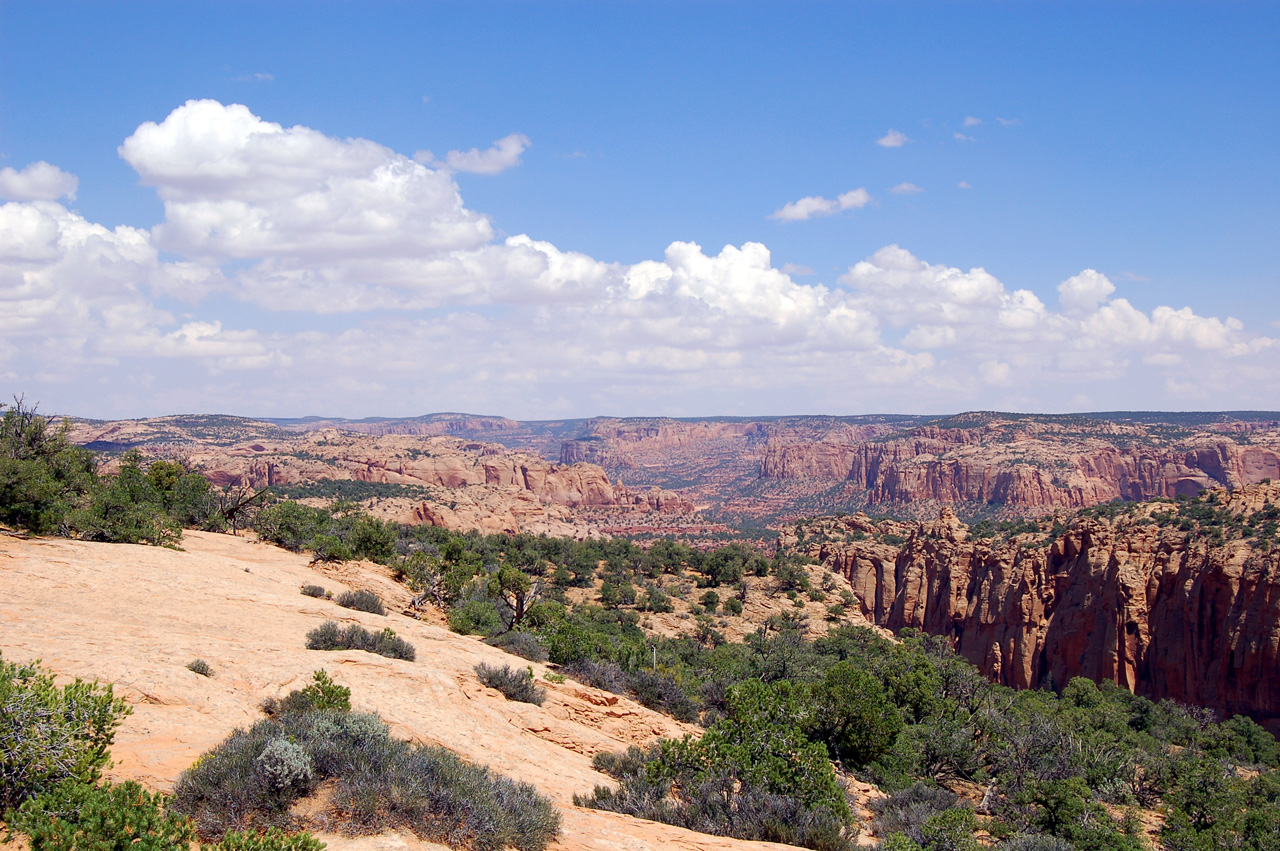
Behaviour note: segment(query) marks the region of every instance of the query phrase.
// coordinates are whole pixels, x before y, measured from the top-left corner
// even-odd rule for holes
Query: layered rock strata
[[[782,546],[810,554],[849,580],[868,620],[894,631],[909,627],[948,637],[957,651],[998,682],[1019,688],[1065,685],[1073,676],[1110,681],[1153,699],[1169,698],[1214,709],[1225,716],[1246,713],[1280,734],[1280,547],[1267,540],[1215,542],[1216,538],[1163,521],[1169,503],[1149,503],[1117,519],[1079,517],[1058,533],[1022,535],[1001,543],[975,537],[947,511],[936,523],[873,523],[863,515],[828,519],[784,533]],[[1280,485],[1268,483],[1219,494],[1226,511],[1243,518],[1280,504]]]

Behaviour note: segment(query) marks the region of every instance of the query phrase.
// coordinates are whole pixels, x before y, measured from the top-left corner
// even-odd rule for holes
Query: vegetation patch
[[[509,666],[496,667],[481,663],[476,666],[474,670],[479,680],[483,685],[498,690],[509,700],[540,705],[545,701],[546,690],[536,686],[532,668],[514,669]]]
[[[109,760],[108,752],[116,729],[130,710],[122,699],[114,697],[111,687],[78,680],[62,686],[55,685],[54,676],[35,664],[15,664],[0,658],[0,813],[19,806],[31,797],[47,792],[60,783],[69,780],[84,784],[95,783]]]
[[[379,615],[385,615],[386,611],[380,597],[376,594],[367,590],[360,590],[352,591],[348,590],[341,593],[333,600],[340,606],[351,609]]]
[[[730,694],[728,716],[710,727],[701,739],[664,740],[645,751],[634,747],[623,755],[599,754],[593,765],[620,781],[617,790],[598,786],[590,796],[575,795],[574,804],[614,811],[714,834],[744,839],[779,842],[827,851],[851,849],[858,831],[845,793],[835,775],[824,748],[808,740],[797,723],[798,695],[788,684],[770,686],[757,682],[743,684]]]
[[[283,714],[236,731],[179,777],[172,808],[191,817],[201,837],[223,836],[226,832],[298,827],[289,809],[295,801],[312,793],[321,782],[334,780],[332,799],[324,816],[325,822],[353,835],[407,829],[422,839],[478,851],[494,851],[509,846],[524,851],[540,851],[559,834],[560,818],[552,804],[529,785],[495,775],[486,768],[468,764],[444,748],[413,745],[390,737],[387,726],[375,715],[311,710]]]
[[[211,678],[214,676],[214,671],[207,661],[200,659],[196,659],[186,665],[188,670],[201,676]]]
[[[10,829],[24,834],[29,838],[31,851],[172,851],[186,848],[194,838],[194,830],[189,820],[179,815],[164,812],[164,795],[149,793],[134,781],[128,781],[119,785],[105,784],[100,787],[76,781],[66,781],[28,800],[6,816]]]
[[[533,633],[521,631],[505,633],[488,638],[485,643],[533,662],[545,662],[548,658],[548,654],[540,639]]]
[[[387,628],[379,632],[372,632],[354,624],[343,628],[335,621],[328,621],[308,633],[306,639],[306,648],[313,650],[345,650],[352,649],[361,650],[396,659],[415,661],[416,652],[412,644],[397,636],[393,629]]]

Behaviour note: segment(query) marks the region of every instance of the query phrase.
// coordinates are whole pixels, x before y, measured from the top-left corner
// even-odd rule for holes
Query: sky
[[[110,418],[213,412],[258,416],[403,416],[454,410],[528,418],[1029,411],[1280,409],[1280,3],[822,3],[818,2],[94,3],[0,2],[0,398],[23,395],[46,411]]]

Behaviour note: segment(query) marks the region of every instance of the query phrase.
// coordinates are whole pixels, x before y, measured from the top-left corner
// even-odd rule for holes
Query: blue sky
[[[465,408],[515,416],[1280,407],[1280,4],[845,3],[61,4],[7,2],[0,7],[0,168],[12,169],[10,214],[40,214],[66,235],[91,225],[135,227],[147,245],[120,260],[32,261],[29,249],[0,269],[0,383],[60,409],[109,416],[226,409],[240,414],[408,414]],[[267,245],[200,242],[174,233],[196,220],[193,177],[204,155],[175,130],[129,161],[116,151],[145,121],[159,124],[190,99],[243,105],[262,123],[305,128],[340,144],[358,138],[420,163],[489,228],[451,245],[340,239],[350,213],[328,206],[329,245],[346,244],[350,255]],[[598,265],[535,285],[506,260],[489,256],[519,235]],[[488,159],[487,174],[449,166],[448,152],[483,151],[513,133],[527,138],[518,163]],[[42,161],[78,178],[74,199],[30,189],[28,165]],[[404,197],[380,221],[410,235],[447,206],[408,210]],[[1067,311],[1059,286],[1095,269],[1107,282],[1077,281],[1088,297]],[[244,226],[284,230],[283,194]],[[221,185],[202,203],[223,213],[251,184]],[[824,215],[787,221],[770,215],[809,196]],[[724,246],[766,245],[768,262],[720,254]],[[661,286],[636,285],[643,263],[665,263]],[[469,272],[435,278],[441,250]],[[143,172],[180,154],[191,172]],[[1023,289],[1040,301],[1010,326]],[[398,257],[395,270],[366,263],[369,252]],[[672,244],[697,243],[700,254],[671,258]],[[489,248],[483,271],[461,253]],[[909,261],[877,255],[887,245],[909,251]],[[866,194],[841,210],[837,198],[859,188]],[[392,366],[380,344],[412,356]],[[329,180],[322,169],[288,191]]]

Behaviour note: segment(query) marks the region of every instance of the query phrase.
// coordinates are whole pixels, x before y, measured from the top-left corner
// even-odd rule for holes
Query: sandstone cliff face
[[[935,523],[873,523],[863,516],[823,521],[823,538],[866,538],[803,543],[792,533],[783,536],[783,545],[803,549],[849,580],[868,620],[894,631],[907,627],[949,637],[957,650],[995,680],[1013,687],[1061,686],[1076,676],[1109,680],[1153,699],[1169,698],[1214,708],[1226,716],[1245,712],[1280,733],[1280,547],[1236,541],[1221,542],[1172,527],[1144,523],[1168,506],[1150,503],[1133,516],[1119,520],[1079,519],[1045,546],[1048,536],[1024,536],[1001,544],[975,538],[949,513]],[[1266,483],[1221,496],[1221,503],[1238,516],[1280,504],[1280,485]]]
[[[403,522],[435,525],[461,531],[478,530],[485,533],[541,533],[582,538],[601,535],[598,512],[614,512],[627,519],[636,514],[693,515],[695,506],[678,494],[657,488],[633,490],[611,481],[601,466],[585,463],[555,464],[537,455],[496,444],[450,437],[421,437],[395,433],[378,436],[333,429],[314,429],[292,434],[267,424],[233,418],[207,417],[78,424],[72,438],[82,443],[113,446],[141,445],[151,454],[179,457],[219,486],[247,486],[254,489],[338,480],[407,486],[404,494],[382,498],[362,507],[378,516]],[[423,427],[451,428],[464,420],[423,423]]]
[[[976,428],[917,427],[906,436],[892,440],[847,442],[829,440],[770,445],[761,457],[760,476],[768,480],[841,480],[866,493],[867,505],[931,502],[942,504],[985,503],[1024,509],[1079,508],[1119,499],[1132,500],[1195,495],[1204,489],[1217,486],[1237,487],[1280,476],[1280,448],[1273,443],[1252,445],[1204,433],[1192,433],[1176,441],[1158,441],[1134,428],[1094,428],[1086,433],[1044,424],[999,424]],[[1277,437],[1273,428],[1266,437]]]

